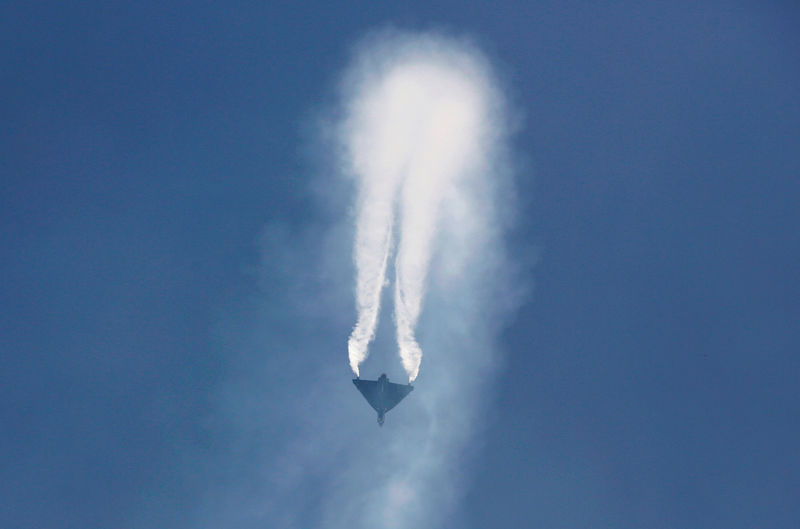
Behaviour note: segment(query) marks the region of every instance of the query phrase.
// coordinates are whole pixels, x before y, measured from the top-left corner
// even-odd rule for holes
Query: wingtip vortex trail
[[[350,364],[355,373],[366,358],[377,326],[382,290],[389,281],[387,273],[389,259],[397,238],[393,265],[394,277],[394,308],[399,356],[411,382],[418,376],[423,352],[415,337],[415,330],[424,306],[431,262],[435,255],[445,211],[473,201],[468,179],[484,169],[486,159],[493,100],[480,60],[457,44],[443,41],[433,46],[398,46],[376,71],[365,71],[354,86],[343,128],[345,152],[344,165],[355,178],[357,188],[354,254],[358,319],[349,341]],[[376,62],[364,61],[374,67]]]

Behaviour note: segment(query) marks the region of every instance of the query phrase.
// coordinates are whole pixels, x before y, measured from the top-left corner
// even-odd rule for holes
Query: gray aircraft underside
[[[389,382],[386,375],[382,374],[376,381],[362,380],[358,378],[352,380],[354,384],[373,408],[378,414],[377,420],[379,425],[383,426],[385,413],[392,409],[414,389],[410,384],[398,384]]]

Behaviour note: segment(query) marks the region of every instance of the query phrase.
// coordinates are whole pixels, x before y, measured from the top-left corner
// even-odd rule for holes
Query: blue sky
[[[350,382],[345,343],[354,321],[346,221],[351,199],[329,180],[330,159],[316,129],[356,44],[369,32],[392,25],[409,31],[435,29],[472,38],[493,63],[520,122],[511,142],[518,200],[516,220],[504,243],[529,291],[497,336],[499,366],[475,388],[481,401],[449,482],[455,497],[435,527],[794,527],[800,519],[800,405],[798,345],[800,341],[800,214],[797,209],[800,139],[800,13],[789,2],[619,3],[612,7],[580,2],[482,4],[430,2],[385,6],[342,3],[332,6],[167,2],[143,4],[25,2],[0,6],[0,278],[0,525],[7,527],[310,527],[330,519],[335,492],[365,479],[360,465],[380,458],[385,439],[415,425],[413,397],[434,389],[446,365],[423,365],[417,389],[381,430]],[[389,320],[380,325],[373,368],[395,369]],[[304,407],[323,388],[324,403]],[[353,453],[354,438],[368,453]]]

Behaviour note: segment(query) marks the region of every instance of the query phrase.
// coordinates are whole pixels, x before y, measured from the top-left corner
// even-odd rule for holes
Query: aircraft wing
[[[386,393],[384,396],[384,401],[385,411],[389,411],[394,407],[414,389],[411,385],[388,383]]]
[[[380,401],[378,393],[378,385],[377,381],[372,381],[356,379],[353,379],[353,383],[362,394],[375,411],[380,412]]]

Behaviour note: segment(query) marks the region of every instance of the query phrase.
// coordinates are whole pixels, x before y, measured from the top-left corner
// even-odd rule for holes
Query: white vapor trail
[[[410,382],[417,377],[423,353],[415,337],[415,329],[424,303],[431,260],[437,249],[437,240],[449,231],[463,232],[468,226],[442,225],[455,219],[444,215],[446,208],[469,202],[470,180],[485,172],[492,142],[492,92],[481,63],[468,51],[429,40],[420,39],[402,43],[393,49],[381,49],[382,55],[365,57],[362,66],[373,70],[363,71],[349,102],[344,132],[346,166],[357,179],[358,191],[355,244],[357,322],[348,343],[350,365],[356,376],[374,337],[380,309],[381,291],[387,283],[387,270],[395,234],[398,240],[394,269],[394,299],[399,353]]]

